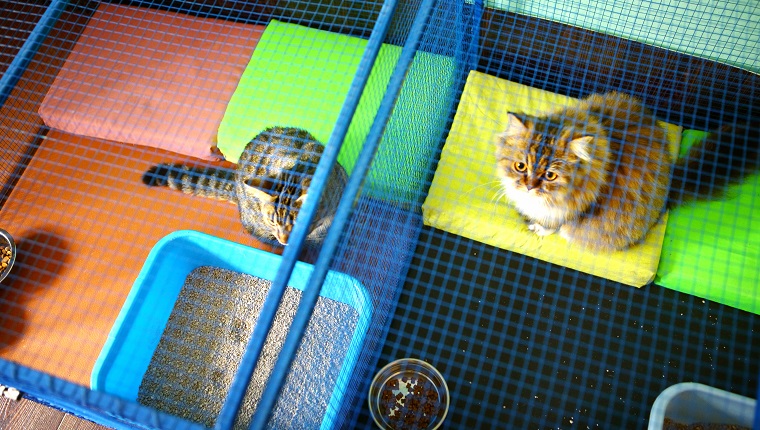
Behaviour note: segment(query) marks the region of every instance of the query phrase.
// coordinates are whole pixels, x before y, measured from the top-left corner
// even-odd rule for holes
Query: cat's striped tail
[[[742,182],[746,177],[760,170],[760,124],[741,124],[736,126],[725,126],[709,134],[706,138],[692,146],[687,154],[678,159],[674,165],[668,203],[668,207],[672,208],[691,201],[716,199],[724,196],[729,186]]]
[[[169,164],[163,163],[151,167],[145,172],[142,178],[143,183],[149,186],[163,186],[189,194],[233,202],[237,202],[235,188],[235,174],[233,170],[208,167],[194,167],[181,164]]]

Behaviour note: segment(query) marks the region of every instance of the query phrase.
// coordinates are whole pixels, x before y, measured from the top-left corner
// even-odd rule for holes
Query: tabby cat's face
[[[282,245],[287,245],[289,237],[296,220],[301,205],[299,200],[288,203],[281,201],[278,197],[269,202],[263,202],[262,207],[263,223],[270,231],[272,236]]]
[[[257,179],[250,179],[245,181],[245,193],[259,201],[259,208],[262,224],[268,231],[270,237],[277,240],[281,245],[287,245],[290,236],[308,189],[308,181],[301,180],[291,181],[287,180],[283,182]]]
[[[505,196],[514,204],[521,213],[535,220],[542,221],[548,225],[554,224],[569,211],[580,210],[579,206],[588,203],[577,201],[589,181],[595,177],[590,163],[593,137],[575,133],[570,129],[561,125],[553,125],[527,119],[522,121],[510,113],[507,130],[497,136],[497,175],[500,179]]]

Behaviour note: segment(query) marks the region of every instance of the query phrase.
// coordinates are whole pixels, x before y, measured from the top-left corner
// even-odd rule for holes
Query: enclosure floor
[[[63,13],[0,111],[4,130],[12,130],[3,142],[13,142],[12,161],[27,168],[14,173],[13,180],[2,185],[12,187],[12,191],[0,205],[0,224],[14,235],[19,251],[15,265],[0,294],[2,298],[3,332],[0,336],[0,357],[50,374],[89,387],[93,365],[128,293],[150,250],[157,241],[175,230],[190,229],[275,252],[282,252],[255,241],[240,226],[235,205],[145,187],[141,181],[142,173],[154,163],[189,160],[170,152],[75,136],[56,130],[47,130],[37,112],[44,96],[86,23],[92,7]],[[0,56],[14,56],[20,44],[16,37],[18,31],[30,31],[48,2],[30,0],[22,13],[7,13],[4,2],[0,8]],[[71,347],[62,344],[59,339],[68,339]]]
[[[63,412],[36,402],[22,398],[17,401],[10,400],[5,398],[0,398],[0,429],[9,430],[108,430],[108,428]]]
[[[757,396],[757,376],[760,372],[760,316],[652,284],[642,288],[633,288],[509,252],[438,230],[424,227],[378,365],[403,357],[419,358],[433,364],[444,376],[452,395],[445,428],[574,429],[646,429],[653,402],[664,389],[679,382],[697,382],[752,398]],[[361,428],[374,428],[366,408],[362,408]]]
[[[89,139],[51,130],[46,136],[0,212],[0,225],[12,226],[18,249],[17,260],[2,292],[5,330],[0,337],[0,357],[70,381],[83,386],[89,386],[92,369],[114,321],[151,249],[160,239],[177,230],[196,230],[225,239],[270,251],[277,251],[257,242],[240,227],[236,205],[209,199],[199,199],[182,193],[150,188],[141,183],[141,174],[152,164],[175,159],[164,151]],[[73,339],[64,345],[57,339]],[[193,208],[188,213],[180,208]]]

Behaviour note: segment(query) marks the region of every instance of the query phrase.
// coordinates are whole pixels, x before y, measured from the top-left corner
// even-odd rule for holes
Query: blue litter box
[[[91,380],[92,389],[104,392],[132,401],[137,401],[140,386],[156,350],[180,292],[189,274],[200,266],[212,266],[258,277],[270,281],[274,279],[282,258],[280,256],[194,231],[177,231],[161,239],[152,249],[119,314],[92,371]],[[368,293],[362,284],[354,278],[338,272],[329,271],[321,291],[321,296],[349,306],[358,312],[358,319],[323,419],[321,428],[330,428],[340,407],[343,395],[362,347],[372,311]],[[303,291],[313,269],[311,264],[297,262],[288,286]]]

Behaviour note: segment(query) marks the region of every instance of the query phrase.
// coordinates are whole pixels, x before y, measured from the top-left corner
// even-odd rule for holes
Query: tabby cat
[[[665,131],[638,99],[618,92],[593,94],[576,105],[542,116],[532,116],[509,113],[506,129],[496,137],[497,172],[504,194],[528,223],[528,228],[540,236],[557,232],[568,241],[595,251],[608,251],[625,249],[640,242],[658,221],[665,209],[694,200],[718,197],[731,185],[757,170],[760,160],[758,153],[758,128],[747,126],[720,129],[693,147],[686,156],[673,160],[669,151]],[[733,136],[749,138],[752,142],[731,142]]]
[[[152,167],[143,175],[143,182],[150,186],[165,186],[189,194],[225,200],[238,204],[241,222],[248,233],[265,242],[286,245],[300,209],[306,197],[324,146],[305,130],[291,127],[271,127],[260,133],[248,143],[240,157],[235,171],[210,167],[193,167],[182,164],[161,164]],[[307,237],[307,242],[320,243],[331,223],[347,181],[347,175],[344,169],[336,163],[329,177]]]

